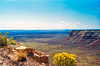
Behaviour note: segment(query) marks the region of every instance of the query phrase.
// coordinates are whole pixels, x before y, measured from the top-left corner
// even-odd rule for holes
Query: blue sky
[[[99,3],[100,1],[98,0],[0,0],[0,28],[1,30],[6,29],[28,29],[32,30],[37,29],[100,29],[100,7]]]

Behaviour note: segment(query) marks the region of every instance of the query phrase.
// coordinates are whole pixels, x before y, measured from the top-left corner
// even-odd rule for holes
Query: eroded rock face
[[[0,48],[0,66],[49,66],[48,56],[43,53],[38,51],[33,48],[27,47],[23,45],[20,45],[20,42],[19,44],[13,45],[9,45],[4,48]],[[7,50],[9,51],[6,51]]]
[[[69,37],[66,41],[71,44],[82,46],[86,46],[92,48],[100,48],[100,30],[74,30],[70,31]]]
[[[16,51],[20,51],[20,50],[24,52],[25,53],[26,52],[27,53],[27,57],[30,57],[28,58],[32,59],[37,62],[41,63],[45,63],[47,66],[49,64],[48,57],[48,56],[43,53],[36,50],[35,49],[23,46],[19,46],[21,47],[16,47],[15,49]],[[25,59],[27,60],[27,58]],[[15,55],[16,55],[16,54],[15,53]]]
[[[70,32],[69,36],[72,37],[74,36],[79,37],[83,37],[83,39],[96,39],[100,38],[100,30],[75,30],[77,31],[73,30],[71,31]]]
[[[11,56],[12,57],[14,57],[13,54],[10,53],[9,55],[4,49],[5,48],[0,48],[0,66],[49,66],[48,61],[48,57],[45,55],[40,55],[40,57],[37,53],[38,56],[37,56],[33,53],[35,55],[31,57],[27,56],[29,57],[26,57],[26,61],[16,61],[12,60]],[[33,49],[30,48],[28,48],[24,50],[24,51],[35,52],[31,50]]]

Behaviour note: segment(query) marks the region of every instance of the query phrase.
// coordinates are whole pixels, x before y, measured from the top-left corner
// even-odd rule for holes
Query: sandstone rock
[[[67,44],[72,44],[78,46],[84,46],[91,48],[99,48],[100,46],[100,41],[99,43],[100,39],[100,30],[74,30],[70,31],[69,37],[66,39],[66,41]],[[98,40],[98,41],[97,42],[97,40]],[[89,46],[90,46],[91,47],[89,47]]]

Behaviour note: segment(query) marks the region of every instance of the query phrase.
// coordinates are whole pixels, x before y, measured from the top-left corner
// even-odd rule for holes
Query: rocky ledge
[[[15,45],[10,45],[5,48],[6,47],[0,48],[0,66],[50,66],[49,63],[48,59],[48,55],[46,55],[43,53],[36,50],[32,48],[27,47],[17,42],[17,44]],[[24,54],[27,53],[27,55]]]

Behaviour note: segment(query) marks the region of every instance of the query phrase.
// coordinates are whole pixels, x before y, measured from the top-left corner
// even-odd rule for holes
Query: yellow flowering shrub
[[[63,52],[64,53],[55,54],[53,58],[54,59],[53,63],[57,66],[76,66],[77,64],[76,60],[76,56],[74,54],[70,54]]]

